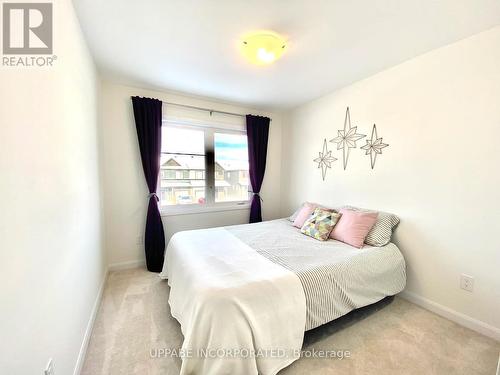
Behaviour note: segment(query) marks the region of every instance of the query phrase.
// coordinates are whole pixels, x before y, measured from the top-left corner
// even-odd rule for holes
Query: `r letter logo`
[[[24,55],[28,54],[35,55],[53,54],[53,3],[3,3],[3,55]]]

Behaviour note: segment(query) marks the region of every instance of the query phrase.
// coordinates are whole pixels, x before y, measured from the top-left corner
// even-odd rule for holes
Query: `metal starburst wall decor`
[[[377,155],[382,154],[382,149],[390,145],[383,143],[383,137],[378,138],[376,125],[374,123],[372,130],[371,140],[366,140],[366,145],[360,148],[366,151],[366,155],[370,155],[371,163],[371,169],[374,169],[377,157]]]
[[[330,141],[337,144],[337,150],[343,149],[343,167],[345,171],[349,160],[350,150],[357,147],[356,142],[367,135],[357,133],[357,126],[352,127],[350,116],[349,107],[347,107],[344,124],[343,130],[338,130],[338,136]]]
[[[332,156],[332,151],[328,151],[327,141],[328,140],[324,139],[322,152],[319,152],[319,154],[318,158],[314,159],[314,163],[318,163],[318,169],[322,168],[321,169],[323,182],[325,180],[327,169],[331,168],[332,163],[337,160],[336,158]]]
[[[350,154],[352,149],[355,149],[359,146],[355,143],[367,135],[357,133],[357,126],[352,126],[349,107],[347,107],[345,117],[343,129],[338,130],[338,136],[328,141],[337,144],[337,150],[342,150],[342,155],[343,169],[346,170],[348,163]],[[365,151],[365,155],[370,155],[370,161],[371,169],[374,169],[376,164],[377,156],[382,154],[382,150],[390,145],[383,142],[383,138],[378,136],[376,124],[374,124],[372,129],[371,138],[365,140],[366,144],[359,149]],[[318,152],[319,156],[313,160],[318,165],[318,169],[321,169],[321,173],[323,181],[325,180],[328,169],[332,169],[332,163],[339,159],[334,157],[331,150],[328,150],[328,144],[326,139],[324,139],[322,151]]]

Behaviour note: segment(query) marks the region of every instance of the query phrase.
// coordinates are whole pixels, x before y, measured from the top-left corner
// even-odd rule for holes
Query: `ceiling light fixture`
[[[258,65],[268,65],[274,62],[281,57],[285,50],[286,46],[286,40],[278,34],[272,31],[259,31],[257,32],[253,32],[243,37],[242,50],[243,54],[249,62]]]

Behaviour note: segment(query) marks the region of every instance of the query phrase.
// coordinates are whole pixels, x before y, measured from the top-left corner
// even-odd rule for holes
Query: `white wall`
[[[284,117],[283,136],[282,200],[283,215],[291,213],[304,199],[332,205],[351,204],[398,213],[402,220],[395,238],[407,261],[408,291],[493,327],[500,328],[500,243],[497,236],[500,231],[500,148],[500,27],[491,30],[431,52],[292,110]],[[379,134],[389,146],[378,159],[374,170],[370,169],[368,156],[358,149],[353,151],[346,172],[340,167],[341,152],[328,143],[338,160],[324,182],[313,160],[321,149],[324,138],[332,139],[343,126],[346,106],[351,108],[351,119],[361,133],[370,135],[372,124],[377,123]],[[459,277],[462,272],[475,277],[474,293],[459,289]],[[365,145],[364,139],[357,144]]]
[[[49,357],[54,358],[56,374],[72,374],[77,360],[92,309],[104,276],[104,254],[101,242],[101,207],[97,141],[97,127],[98,83],[93,62],[84,42],[71,2],[58,0],[54,5],[54,52],[59,57],[53,68],[0,68],[0,280],[1,307],[0,312],[0,374],[42,374]]]
[[[156,98],[167,101],[244,114],[248,113],[265,115],[272,118],[268,150],[268,159],[265,177],[261,193],[263,201],[263,219],[272,219],[280,216],[281,137],[281,119],[280,114],[261,111],[206,99],[144,89],[103,82],[102,89],[102,139],[105,211],[106,245],[110,264],[144,261],[143,245],[137,245],[137,237],[143,236],[148,194],[141,163],[131,101],[130,97],[136,95]],[[162,217],[167,241],[173,233],[183,230],[244,223],[248,223],[249,209]],[[240,121],[240,119],[215,113],[211,117],[205,112],[186,110],[171,106],[165,106],[164,111],[186,115],[198,120],[209,119],[223,122]]]

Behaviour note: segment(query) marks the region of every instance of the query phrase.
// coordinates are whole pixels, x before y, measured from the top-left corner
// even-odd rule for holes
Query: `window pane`
[[[202,155],[205,153],[204,148],[204,130],[199,130],[187,128],[180,128],[172,126],[164,126],[162,129],[162,152],[177,153],[198,154]]]
[[[204,134],[203,130],[184,129],[166,126],[162,128],[162,153],[160,163],[160,205],[163,206],[185,204],[205,204],[205,182],[204,177],[205,167],[204,144]],[[195,155],[185,155],[187,154],[197,154]]]
[[[192,156],[164,153],[161,157],[161,170],[165,172],[160,175],[160,203],[162,206],[184,204],[205,204],[205,181],[203,178],[205,167],[205,156]]]
[[[215,157],[215,202],[241,201],[247,201],[249,197],[248,156],[247,137],[243,134],[214,133]]]

